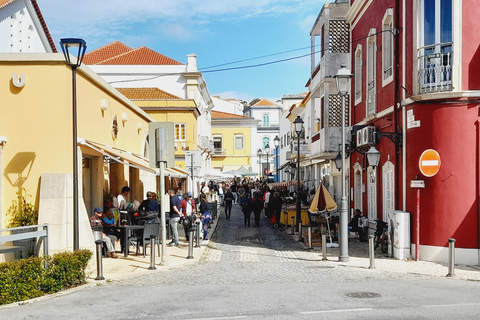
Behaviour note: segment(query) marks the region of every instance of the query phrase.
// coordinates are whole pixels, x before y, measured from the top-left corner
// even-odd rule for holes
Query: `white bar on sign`
[[[423,160],[422,162],[422,166],[438,166],[438,160]]]

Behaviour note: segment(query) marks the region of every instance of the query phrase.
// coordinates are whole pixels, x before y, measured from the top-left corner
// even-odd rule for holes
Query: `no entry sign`
[[[419,167],[422,174],[427,177],[431,177],[438,173],[441,163],[440,157],[437,151],[432,149],[429,149],[424,151],[420,157],[419,162]]]

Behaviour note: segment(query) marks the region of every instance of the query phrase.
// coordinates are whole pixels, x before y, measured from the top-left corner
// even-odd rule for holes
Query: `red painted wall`
[[[478,0],[462,0],[462,27],[463,31],[462,36],[462,90],[480,90],[480,32],[478,32],[479,24],[480,8]]]
[[[448,238],[456,238],[456,247],[467,248],[478,248],[478,224],[476,195],[478,191],[478,150],[479,142],[476,122],[478,114],[478,105],[434,103],[436,104],[416,104],[408,109],[413,110],[415,119],[421,121],[421,127],[406,130],[408,147],[407,152],[407,211],[415,215],[416,210],[416,189],[410,188],[410,180],[425,180],[425,189],[421,189],[420,224],[420,245],[448,246]],[[419,167],[419,156],[427,149],[435,149],[441,156],[441,166],[439,171],[434,177],[424,177],[421,173]]]

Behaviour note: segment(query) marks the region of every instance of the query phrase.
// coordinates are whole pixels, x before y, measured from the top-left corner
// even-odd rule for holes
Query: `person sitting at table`
[[[143,200],[138,209],[140,214],[139,217],[142,218],[142,214],[144,214],[144,219],[145,223],[153,223],[157,222],[157,217],[159,210],[158,202],[157,201],[153,199],[153,194],[150,190],[146,194],[147,199]]]
[[[101,240],[105,243],[107,250],[107,256],[110,257],[114,258],[118,258],[118,257],[115,252],[115,248],[114,244],[116,243],[117,239],[117,237],[113,235],[108,235],[102,231],[102,238]],[[90,218],[90,222],[92,229],[94,229],[98,227],[102,227],[102,217],[103,213],[101,208],[97,206],[94,210],[94,214]]]
[[[117,228],[116,230],[115,218],[112,213],[110,207],[103,211],[107,211],[103,214],[102,223],[102,225],[104,229],[105,234],[114,236],[121,241],[121,245],[123,248],[123,237],[121,237],[121,233]]]
[[[120,210],[127,210],[129,204],[127,200],[128,194],[131,190],[128,186],[124,186],[121,190],[121,192],[117,197],[117,206],[119,209]]]
[[[360,221],[359,221],[362,217],[362,213],[359,209],[355,209],[354,216],[348,225],[350,227],[350,231],[353,232],[357,232],[358,234],[360,239],[362,239],[364,238],[363,231],[364,231],[362,227],[360,227]]]

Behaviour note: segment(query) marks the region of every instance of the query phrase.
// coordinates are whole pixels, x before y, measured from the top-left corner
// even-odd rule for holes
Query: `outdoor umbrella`
[[[319,214],[324,213],[327,221],[327,226],[330,242],[327,246],[333,247],[333,246],[337,247],[339,244],[333,243],[330,228],[330,224],[329,220],[331,211],[332,212],[337,209],[337,205],[335,201],[325,186],[322,183],[317,190],[313,200],[312,201],[311,206],[309,210],[310,214],[314,213]]]

